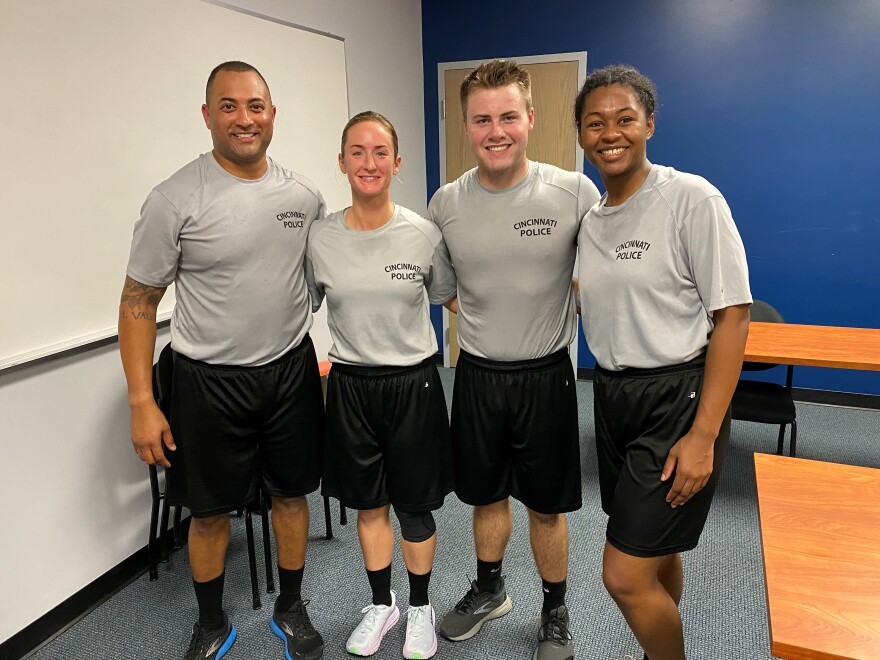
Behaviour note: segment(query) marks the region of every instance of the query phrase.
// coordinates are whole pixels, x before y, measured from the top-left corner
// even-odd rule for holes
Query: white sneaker
[[[407,622],[405,642],[403,648],[403,656],[408,659],[415,660],[421,660],[433,657],[437,650],[437,639],[435,631],[435,614],[431,604],[416,607],[410,606],[407,613]]]
[[[351,634],[346,643],[346,650],[353,655],[364,656],[370,656],[377,652],[383,638],[387,631],[395,625],[399,619],[400,614],[396,602],[395,591],[391,591],[392,601],[391,606],[381,605],[369,605],[361,610],[364,615],[360,623]]]

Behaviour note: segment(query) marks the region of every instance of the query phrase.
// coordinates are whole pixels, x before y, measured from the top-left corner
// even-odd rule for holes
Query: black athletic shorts
[[[316,356],[308,334],[299,345],[280,358],[264,366],[250,367],[211,365],[175,353],[170,422],[177,449],[169,460],[172,464],[168,485],[169,503],[187,506],[194,517],[206,517],[236,510],[255,498],[258,477],[269,495],[280,497],[296,497],[315,491],[320,481],[320,454],[324,420],[323,398]]]
[[[441,382],[436,367],[429,359],[419,364],[407,367],[380,367],[356,366],[334,363],[328,378],[325,456],[322,494],[337,498],[347,507],[360,510],[377,508],[389,504],[402,511],[423,512],[440,509],[446,496],[452,489],[451,455],[447,410]]]
[[[474,356],[462,351],[456,369],[451,421],[456,493],[460,500],[471,505],[487,505],[512,496],[534,511],[547,514],[570,512],[581,508],[581,472],[575,379],[568,352],[564,349],[543,358],[511,362],[498,362]]]
[[[609,516],[606,540],[622,552],[636,557],[657,557],[693,549],[697,544],[707,518],[730,434],[730,415],[728,411],[715,443],[713,472],[706,486],[682,506],[672,508],[665,499],[674,481],[674,475],[664,483],[659,480],[669,451],[676,442],[688,432],[695,418],[704,376],[705,358],[699,357],[689,363],[654,369],[627,369],[613,373],[597,367],[594,382],[594,403],[596,438],[602,507]]]

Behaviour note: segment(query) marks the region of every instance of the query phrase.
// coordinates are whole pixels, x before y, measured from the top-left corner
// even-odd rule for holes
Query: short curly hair
[[[656,89],[652,81],[630,65],[617,64],[598,69],[587,76],[574,104],[574,114],[575,124],[579,133],[581,128],[581,117],[587,96],[598,87],[604,87],[616,84],[625,85],[631,88],[645,111],[648,118],[654,113],[656,104]]]

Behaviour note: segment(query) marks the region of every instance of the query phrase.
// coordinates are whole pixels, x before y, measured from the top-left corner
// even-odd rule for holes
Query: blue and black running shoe
[[[276,608],[269,622],[270,630],[284,642],[285,660],[318,660],[322,657],[324,644],[321,636],[315,629],[310,620],[305,607],[308,601],[297,600],[289,611],[281,612]]]
[[[220,628],[212,629],[205,629],[197,622],[193,627],[193,633],[189,647],[183,660],[219,660],[224,657],[232,646],[237,636],[236,628],[231,624],[225,612],[223,612],[223,624]]]

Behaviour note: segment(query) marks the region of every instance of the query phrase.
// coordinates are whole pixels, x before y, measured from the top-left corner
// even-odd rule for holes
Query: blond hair
[[[347,140],[348,130],[357,124],[364,122],[371,121],[378,123],[386,129],[392,138],[395,159],[398,154],[398,137],[395,129],[391,122],[381,114],[374,111],[368,110],[355,115],[348,121],[343,130],[341,141],[341,153],[345,153],[345,147]]]

